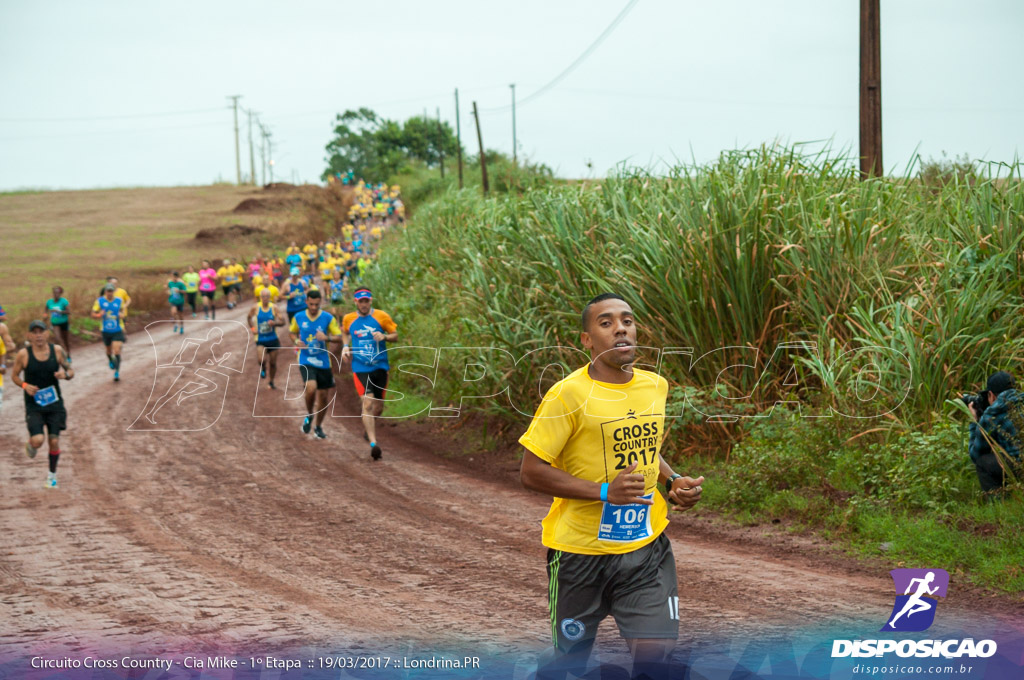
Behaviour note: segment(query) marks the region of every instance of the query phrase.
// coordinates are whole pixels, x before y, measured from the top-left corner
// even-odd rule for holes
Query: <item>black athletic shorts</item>
[[[183,302],[179,304],[171,303],[171,306],[179,312],[183,312],[184,310],[184,302]]]
[[[121,330],[111,333],[103,332],[102,337],[104,345],[109,347],[115,340],[123,343],[127,341],[124,334]]]
[[[197,292],[185,292],[186,301],[194,310],[196,306],[196,300]]]
[[[40,435],[44,433],[44,425],[50,438],[59,436],[60,432],[66,429],[66,411],[62,405],[59,409],[45,410],[26,409],[26,422],[30,436]]]
[[[281,343],[279,337],[271,340],[257,340],[256,345],[262,347],[269,349],[277,349],[281,347]]]
[[[301,311],[305,311],[306,307],[301,309],[293,310],[286,310],[287,315],[290,322],[294,317],[297,314]]]
[[[613,615],[623,637],[629,639],[677,639],[679,625],[677,580],[674,558],[669,540],[663,533],[651,543],[631,553],[608,555],[588,555],[548,549],[549,607],[553,645],[563,652],[581,651],[593,643],[599,623],[609,614]]]
[[[387,369],[377,369],[368,373],[353,373],[355,387],[359,396],[363,396],[368,389],[375,399],[384,399],[389,375]]]
[[[333,374],[329,368],[321,368],[300,364],[300,369],[304,382],[316,381],[318,390],[328,389],[335,386]]]
[[[65,332],[69,332],[69,322],[65,322],[61,323],[52,323],[53,328],[62,330]]]
[[[209,299],[212,301],[215,297],[216,289],[212,289],[207,291],[199,291],[201,296]]]

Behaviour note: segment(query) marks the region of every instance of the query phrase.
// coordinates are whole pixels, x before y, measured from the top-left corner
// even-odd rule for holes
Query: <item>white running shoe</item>
[[[45,487],[54,489],[58,487],[57,477],[55,473],[47,472],[47,479],[45,483]]]

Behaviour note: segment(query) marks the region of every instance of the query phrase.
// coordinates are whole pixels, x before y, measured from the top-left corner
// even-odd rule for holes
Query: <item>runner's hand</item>
[[[378,331],[373,331],[371,335],[375,341],[380,342],[386,339],[386,335]]]
[[[317,340],[322,342],[327,340],[328,336],[322,331],[317,331],[317,332],[315,336],[316,340]]]
[[[55,372],[53,376],[59,380],[63,379],[67,379],[66,376],[65,370],[62,368]]]
[[[610,482],[607,497],[609,502],[616,505],[634,504],[653,505],[653,499],[643,499],[645,487],[645,475],[633,473],[639,463],[633,463],[622,471]]]
[[[39,388],[26,382],[23,382],[22,385],[23,390],[31,397],[35,395]]]
[[[702,490],[701,484],[703,483],[705,478],[702,476],[696,479],[686,476],[674,480],[672,487],[668,495],[672,509],[679,511],[686,511],[700,501]]]

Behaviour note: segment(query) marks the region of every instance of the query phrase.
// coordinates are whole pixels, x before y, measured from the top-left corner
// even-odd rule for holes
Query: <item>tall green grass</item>
[[[516,357],[550,346],[539,365],[560,361],[567,369],[580,366],[579,312],[589,298],[606,290],[623,294],[637,313],[641,345],[693,349],[662,361],[659,371],[673,384],[668,411],[676,415],[665,454],[689,472],[707,473],[705,511],[731,513],[753,521],[780,520],[795,528],[819,530],[855,551],[894,562],[961,569],[979,584],[1012,592],[1022,591],[1020,493],[993,504],[984,504],[966,450],[967,416],[952,400],[960,391],[978,391],[992,372],[1003,369],[1019,374],[1024,351],[1024,186],[1019,165],[908,178],[859,180],[853,161],[829,151],[805,153],[798,146],[724,152],[713,164],[679,166],[663,176],[625,168],[602,181],[576,184],[540,182],[525,190],[484,199],[477,190],[451,190],[418,209],[406,229],[393,233],[368,277],[379,299],[400,323],[404,342],[428,347],[499,348]],[[524,367],[499,362],[467,388],[480,395],[507,389],[508,398],[474,401],[519,432],[546,385],[523,378]],[[457,402],[466,372],[441,365],[428,398],[437,407]],[[756,416],[733,422],[708,416]]]
[[[696,355],[727,347],[690,367],[676,361],[663,369],[673,383],[717,388],[720,410],[741,399],[760,411],[780,399],[798,399],[851,416],[874,416],[898,404],[886,418],[862,421],[864,431],[880,426],[905,430],[933,421],[956,390],[980,385],[991,371],[1018,365],[1024,348],[1021,284],[1024,265],[1024,191],[1017,166],[1008,180],[991,175],[934,185],[915,181],[886,179],[858,180],[851,162],[828,152],[804,154],[797,148],[764,147],[727,153],[706,166],[679,166],[661,178],[640,170],[624,170],[598,183],[567,185],[545,184],[521,193],[485,199],[473,191],[448,191],[441,199],[420,208],[408,228],[383,253],[370,279],[415,315],[439,315],[449,322],[442,330],[432,323],[424,342],[501,347],[517,357],[535,348],[557,345],[578,346],[578,312],[589,297],[603,291],[619,291],[633,306],[642,328],[641,342],[656,347],[693,347]],[[831,364],[845,352],[868,347],[853,366]],[[818,351],[774,352],[782,343],[812,343]],[[874,401],[863,403],[856,394],[877,393]],[[561,357],[571,365],[579,360],[567,351]]]

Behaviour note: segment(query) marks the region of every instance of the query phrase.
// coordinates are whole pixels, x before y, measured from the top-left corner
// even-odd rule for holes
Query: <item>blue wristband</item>
[[[606,502],[608,499],[608,493],[609,483],[602,483],[600,491],[600,500]]]

